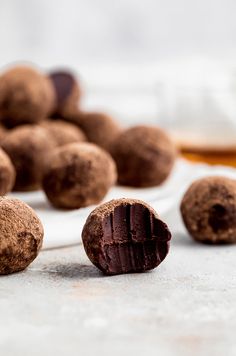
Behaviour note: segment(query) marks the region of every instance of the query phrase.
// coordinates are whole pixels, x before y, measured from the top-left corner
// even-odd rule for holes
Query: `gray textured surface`
[[[171,251],[164,262],[155,271],[143,274],[104,277],[91,265],[83,251],[82,245],[50,251],[43,251],[27,271],[0,279],[0,354],[4,356],[60,355],[141,355],[145,353],[149,355],[193,355],[236,355],[235,339],[236,316],[236,246],[211,247],[197,244],[181,233],[176,233],[173,238]]]

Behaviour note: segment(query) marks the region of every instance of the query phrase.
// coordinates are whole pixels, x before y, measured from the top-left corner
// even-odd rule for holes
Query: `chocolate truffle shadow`
[[[82,279],[84,280],[92,278],[99,278],[104,277],[104,275],[92,265],[88,265],[77,263],[63,263],[59,264],[49,264],[43,271],[44,273],[65,279]],[[40,273],[42,272],[41,270]]]

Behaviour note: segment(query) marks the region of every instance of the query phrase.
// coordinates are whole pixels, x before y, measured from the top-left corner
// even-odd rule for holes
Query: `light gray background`
[[[235,20],[236,6],[235,0],[146,0],[121,0],[115,1],[103,0],[0,0],[0,41],[1,49],[0,64],[23,59],[33,61],[42,65],[60,63],[71,65],[91,64],[95,66],[106,63],[110,64],[155,62],[161,59],[170,58],[174,56],[204,55],[209,56],[228,57],[234,55],[234,49],[236,41],[236,24]]]

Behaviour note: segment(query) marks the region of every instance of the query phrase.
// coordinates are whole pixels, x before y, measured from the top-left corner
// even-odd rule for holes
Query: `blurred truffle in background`
[[[7,133],[7,129],[3,126],[5,125],[0,124],[0,142],[3,140]]]
[[[79,103],[81,95],[81,89],[77,79],[71,72],[63,70],[59,71],[54,71],[49,74],[49,78],[54,88],[56,97],[55,105],[53,111],[52,116],[58,116],[64,118],[69,117],[74,114],[78,111]]]
[[[9,156],[11,159],[16,171],[16,179],[14,187],[14,191],[31,191],[41,189],[41,182],[45,163],[50,152],[52,150],[56,147],[55,141],[54,140],[46,129],[37,125],[23,125],[16,128],[12,129],[3,141],[1,145],[4,150]]]
[[[65,209],[75,209],[99,203],[104,197],[108,191],[116,182],[117,175],[115,164],[110,154],[94,144],[88,143],[72,143],[59,148],[50,155],[45,170],[43,181],[43,188],[49,200],[54,207]]]
[[[16,173],[13,165],[8,155],[0,148],[0,196],[2,196],[6,194],[12,190],[13,186],[14,186]]]
[[[53,109],[55,101],[55,93],[51,82],[44,74],[33,68],[24,66],[16,66],[4,72],[0,78],[0,116],[3,123],[8,127],[13,127],[21,124],[30,123],[35,123],[39,122],[48,116],[49,116]]]
[[[51,135],[53,140],[55,141],[56,146],[62,146],[66,144],[77,142],[83,142],[87,140],[85,135],[81,129],[75,125],[71,123],[61,120],[44,120],[41,124],[41,126],[48,130],[49,134]]]
[[[176,157],[176,148],[166,133],[158,127],[146,126],[134,126],[122,132],[113,143],[111,152],[117,166],[118,174],[118,184],[136,187],[146,187],[157,186],[163,183],[170,174],[174,165]]]
[[[88,140],[89,141],[96,144],[106,150],[110,151],[112,143],[121,132],[121,128],[119,124],[110,116],[104,113],[96,112],[86,112],[78,111],[76,114],[68,118],[68,120],[79,126],[84,132]]]

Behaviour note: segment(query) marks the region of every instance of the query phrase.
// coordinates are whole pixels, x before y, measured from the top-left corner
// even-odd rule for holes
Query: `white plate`
[[[155,208],[159,215],[163,217],[172,209],[176,208],[183,193],[187,186],[196,178],[206,175],[217,174],[226,175],[236,179],[236,170],[232,168],[220,167],[216,166],[212,167],[207,165],[200,164],[190,164],[183,160],[179,160],[176,165],[170,177],[162,186],[153,188],[137,189],[119,186],[112,188],[103,201],[124,197],[140,199],[145,201]],[[52,248],[74,244],[81,241],[81,231],[88,215],[96,206],[92,206],[76,210],[64,211],[54,209],[49,203],[41,190],[37,192],[23,193],[12,193],[11,196],[21,199],[33,208],[40,218],[43,224],[45,232],[44,244],[43,248]]]

